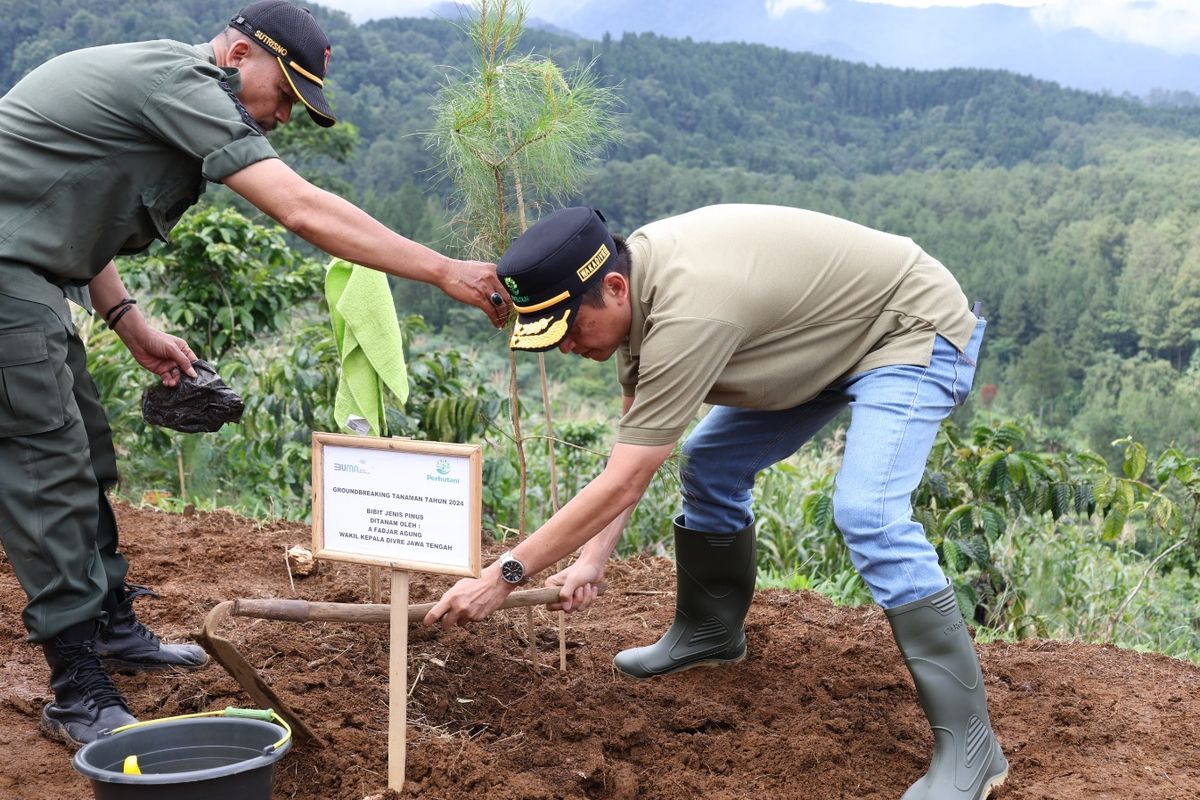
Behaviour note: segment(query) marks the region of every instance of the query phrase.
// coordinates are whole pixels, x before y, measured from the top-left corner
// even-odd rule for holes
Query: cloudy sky
[[[1154,46],[1175,53],[1200,54],[1200,2],[1196,0],[990,0],[1003,5],[1030,8],[1035,20],[1049,28],[1086,27],[1104,38]],[[374,18],[420,14],[424,9],[433,4],[432,0],[314,0],[322,5],[346,11],[358,23]],[[582,6],[587,0],[529,0],[530,13],[552,19],[559,18],[572,7]],[[829,0],[763,0],[764,13],[779,15],[791,10],[822,11]],[[965,7],[984,4],[985,0],[854,0],[909,7],[950,6]]]

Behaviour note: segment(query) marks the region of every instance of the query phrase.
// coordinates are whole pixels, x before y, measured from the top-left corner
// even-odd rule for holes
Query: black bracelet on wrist
[[[117,324],[132,308],[136,301],[131,301],[118,312],[114,318],[106,323],[110,330],[115,330]]]
[[[138,302],[131,297],[126,297],[113,306],[103,315],[106,322],[111,327],[116,322],[109,323],[109,318],[120,309],[129,306],[134,305]]]

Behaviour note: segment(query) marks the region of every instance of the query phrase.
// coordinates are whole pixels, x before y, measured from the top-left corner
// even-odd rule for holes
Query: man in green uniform
[[[67,298],[100,310],[139,363],[174,386],[196,357],[183,340],[151,327],[127,295],[113,258],[142,250],[156,240],[162,240],[210,182],[223,183],[291,230],[330,254],[398,276],[435,284],[456,300],[480,306],[497,325],[505,311],[493,265],[451,260],[396,234],[353,205],[308,183],[280,161],[264,134],[289,120],[293,105],[301,101],[317,125],[330,126],[335,120],[322,92],[330,51],[328,40],[308,11],[281,0],[268,0],[245,7],[209,44],[193,45],[164,40],[93,48],[64,54],[39,66],[0,99],[0,320],[0,540],[29,601],[22,614],[31,640],[43,644],[55,698],[43,711],[41,728],[51,735],[77,745],[134,719],[102,665],[128,670],[201,667],[207,657],[194,645],[165,645],[136,620],[131,602],[149,590],[129,585],[106,492],[118,480],[111,434],[86,367],[86,353],[72,326]]]
[[[569,208],[545,218],[514,242],[497,267],[520,315],[509,346],[536,352],[554,347],[602,362],[616,353],[625,408],[606,469],[542,527],[483,571],[481,578],[460,580],[429,613],[424,623],[447,626],[487,616],[520,581],[584,546],[576,562],[547,582],[561,587],[561,609],[587,608],[625,522],[653,477],[704,403],[713,405],[681,448],[682,513],[676,519],[677,602],[674,623],[657,643],[620,652],[613,663],[624,674],[643,680],[698,666],[735,664],[747,656],[744,620],[754,593],[756,566],[751,492],[757,472],[789,456],[847,406],[852,414],[834,497],[834,517],[859,572],[888,617],[935,736],[931,769],[904,794],[905,800],[980,800],[1006,777],[1008,765],[990,725],[980,665],[957,603],[922,527],[912,519],[911,502],[940,423],[970,392],[985,324],[972,310],[952,274],[911,240],[810,211],[772,206],[728,205],[708,207],[645,225],[624,241],[613,237],[592,208]]]

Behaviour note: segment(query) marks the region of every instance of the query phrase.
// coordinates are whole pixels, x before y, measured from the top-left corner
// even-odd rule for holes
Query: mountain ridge
[[[881,66],[922,69],[967,68],[1001,69],[1088,91],[1145,96],[1157,89],[1200,93],[1200,55],[1176,55],[1155,47],[1106,39],[1084,28],[1048,29],[1038,25],[1030,9],[991,4],[965,8],[905,8],[846,0],[827,0],[827,10],[817,13],[794,8],[774,18],[760,0],[591,0],[579,8],[539,9],[537,16],[555,27],[593,40],[608,34],[651,32],[673,38],[690,38],[698,41],[759,43]]]

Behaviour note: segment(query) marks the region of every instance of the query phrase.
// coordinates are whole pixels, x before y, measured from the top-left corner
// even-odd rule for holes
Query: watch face
[[[501,574],[503,579],[507,582],[515,584],[521,582],[524,577],[524,567],[518,560],[506,560],[501,565]]]

